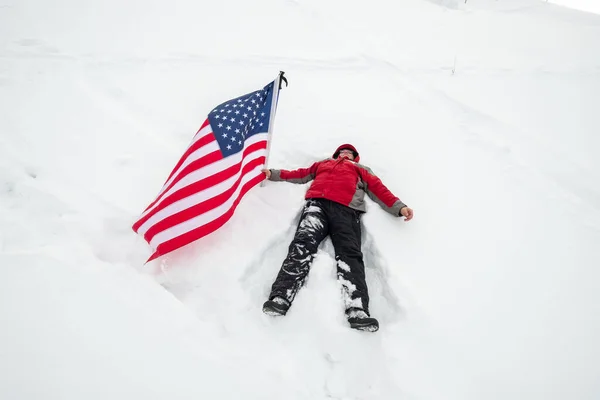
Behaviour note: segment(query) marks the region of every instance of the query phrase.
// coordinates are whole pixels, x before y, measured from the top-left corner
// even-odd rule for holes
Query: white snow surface
[[[600,16],[535,0],[372,0],[280,0],[230,1],[0,0],[0,387],[1,399],[286,399],[593,400],[600,396]],[[369,200],[362,238],[373,314],[382,324],[379,333],[356,332],[347,326],[330,240],[321,246],[307,281],[286,317],[273,319],[260,311],[291,240],[307,186],[270,182],[249,191],[231,220],[217,232],[163,258],[144,265],[152,250],[130,227],[158,191],[212,106],[266,85],[282,69],[291,83],[281,91],[269,161],[271,168],[298,168],[326,157],[341,143],[354,143],[365,163],[416,213],[411,222],[392,217]]]
[[[556,4],[582,11],[593,13],[600,14],[600,1],[596,0],[550,0],[550,2]]]

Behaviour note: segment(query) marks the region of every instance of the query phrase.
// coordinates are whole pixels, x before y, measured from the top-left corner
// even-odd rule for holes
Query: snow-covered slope
[[[281,399],[596,399],[600,394],[600,272],[600,160],[600,113],[600,16],[537,1],[500,1],[376,0],[368,3],[342,0],[172,1],[74,1],[0,0],[0,341],[0,397],[18,399]],[[276,182],[255,188],[244,198],[230,222],[214,234],[150,264],[142,265],[152,251],[129,227],[156,193],[209,110],[218,103],[265,85],[284,69],[291,84],[281,92],[269,167],[296,168],[330,155],[337,144],[355,143],[363,161],[416,212],[412,222],[391,218],[371,202],[364,218],[364,249],[373,314],[382,324],[377,334],[351,331],[344,321],[331,244],[325,242],[289,315],[282,319],[271,319],[259,311],[286,251],[306,187]]]
[[[582,11],[591,13],[600,14],[600,3],[594,0],[550,0],[550,2],[556,4],[567,7]]]

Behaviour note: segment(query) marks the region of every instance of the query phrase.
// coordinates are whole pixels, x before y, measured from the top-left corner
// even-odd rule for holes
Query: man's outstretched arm
[[[414,214],[413,210],[404,203],[387,188],[382,182],[370,169],[363,166],[361,177],[365,185],[365,191],[369,197],[387,212],[397,217],[404,216],[406,222],[412,219]]]
[[[302,168],[294,170],[274,169],[264,169],[262,170],[266,177],[268,179],[272,181],[283,181],[300,184],[308,182],[315,178],[319,162],[312,164],[309,168]]]

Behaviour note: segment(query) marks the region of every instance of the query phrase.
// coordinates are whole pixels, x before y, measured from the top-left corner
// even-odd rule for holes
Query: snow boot
[[[291,304],[285,299],[281,297],[275,297],[272,299],[266,301],[263,305],[263,312],[268,315],[275,316],[285,316]]]
[[[350,309],[346,311],[347,319],[351,327],[351,328],[364,331],[374,332],[378,331],[379,327],[379,323],[376,319],[369,316],[364,310],[360,309]]]

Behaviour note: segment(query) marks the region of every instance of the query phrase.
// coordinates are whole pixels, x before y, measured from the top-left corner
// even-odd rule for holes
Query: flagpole
[[[270,119],[268,131],[267,146],[264,167],[267,168],[269,157],[273,131],[275,119],[275,115],[276,111],[280,86],[282,79],[283,79],[284,71],[280,71],[280,72],[274,82],[272,101],[270,113]],[[263,180],[260,185],[264,186],[266,180]]]

